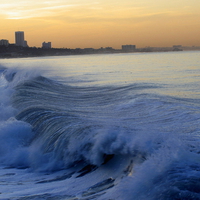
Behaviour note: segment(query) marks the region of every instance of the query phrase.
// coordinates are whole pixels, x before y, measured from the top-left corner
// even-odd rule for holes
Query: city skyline
[[[154,47],[136,48],[136,45],[130,44],[125,44],[127,45],[122,44],[120,50],[119,48],[117,49],[112,47],[108,47],[94,48],[93,47],[87,48],[73,48],[75,49],[67,48],[58,48],[52,47],[52,43],[50,42],[46,42],[44,41],[41,45],[41,47],[35,47],[28,46],[28,44],[26,40],[25,39],[25,35],[24,31],[16,31],[15,34],[15,43],[10,43],[8,40],[4,39],[0,39],[0,58],[11,58],[28,57],[49,56],[71,55],[97,54],[120,53],[126,53],[147,52],[156,52],[177,51],[183,51],[200,50],[200,46],[190,46],[174,45],[170,47]]]
[[[13,33],[22,30],[26,33],[26,39],[29,45],[39,47],[43,41],[51,41],[54,48],[84,48],[91,47],[96,48],[110,46],[114,48],[121,48],[121,44],[135,44],[139,47],[152,46],[171,46],[177,44],[181,44],[184,46],[200,46],[200,39],[199,35],[200,27],[200,16],[199,12],[200,6],[200,1],[196,0],[167,0],[162,1],[154,0],[147,1],[147,0],[134,1],[130,0],[119,1],[107,0],[96,1],[86,0],[67,1],[62,0],[52,1],[40,1],[36,0],[24,1],[21,0],[17,1],[11,0],[6,3],[1,4],[0,11],[1,28],[0,33],[0,38],[9,40],[10,43],[15,43]]]
[[[154,46],[148,46],[136,48],[136,45],[134,44],[123,44],[119,47],[121,48],[105,47],[101,46],[100,48],[88,47],[90,48],[86,47],[81,48],[79,47],[73,49],[95,50],[104,50],[108,51],[117,50],[122,50],[123,52],[127,52],[148,51],[166,51],[183,50],[199,50],[200,48],[200,46],[194,46],[196,45],[189,46],[185,46],[181,44],[169,46],[161,47],[163,46],[152,47]],[[36,47],[37,46],[29,46],[27,41],[25,39],[25,35],[24,31],[15,31],[15,41],[14,43],[10,43],[8,39],[1,39],[0,37],[0,46],[7,46],[7,48],[10,44],[12,46],[14,45],[20,47],[40,48],[47,49],[52,49],[50,48],[59,49],[69,49],[71,48],[64,47],[60,48],[54,47],[52,47],[52,42],[42,42],[40,46]]]

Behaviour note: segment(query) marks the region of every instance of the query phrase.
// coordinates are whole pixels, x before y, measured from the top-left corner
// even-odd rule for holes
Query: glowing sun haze
[[[91,0],[50,0],[46,1],[40,0],[0,0],[0,18],[1,24],[0,35],[0,39],[8,39],[10,43],[14,43],[14,31],[25,31],[25,38],[28,42],[28,46],[36,46],[40,47],[42,42],[52,42],[52,47],[81,48],[92,47],[97,48],[110,46],[114,48],[121,48],[121,44],[134,44],[138,47],[153,46],[171,46],[177,44],[192,46],[193,45],[200,46],[200,0],[122,0],[101,0],[97,1]]]

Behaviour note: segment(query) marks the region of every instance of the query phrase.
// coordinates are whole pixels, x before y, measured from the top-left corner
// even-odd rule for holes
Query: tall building
[[[22,31],[19,31],[15,32],[15,43],[17,46],[21,46],[24,47],[24,32]]]

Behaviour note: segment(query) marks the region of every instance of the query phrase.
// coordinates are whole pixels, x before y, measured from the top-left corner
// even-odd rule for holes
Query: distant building
[[[24,40],[24,47],[28,47],[28,44],[26,40]]]
[[[113,48],[111,47],[107,47],[104,49],[109,50],[113,50]]]
[[[15,32],[15,44],[18,46],[22,46],[23,48],[25,43],[24,40],[24,32],[22,31],[19,31]]]
[[[51,47],[51,42],[46,42],[48,43],[44,42],[42,44],[42,48],[46,49],[50,49]]]
[[[125,51],[135,51],[136,47],[136,45],[122,45],[122,50]]]
[[[95,49],[93,48],[84,48],[82,52],[85,53],[90,54],[94,53]]]
[[[182,48],[182,45],[173,45],[173,48]]]
[[[4,39],[3,39],[1,40],[0,41],[0,46],[8,46],[9,45],[9,41]]]
[[[173,45],[173,51],[183,51],[182,46],[183,45]]]

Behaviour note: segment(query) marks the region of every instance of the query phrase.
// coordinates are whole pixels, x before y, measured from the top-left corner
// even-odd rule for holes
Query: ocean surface
[[[185,52],[143,53],[92,55],[47,57],[8,59],[0,59],[0,200],[108,200],[195,200],[200,199],[200,51]]]

